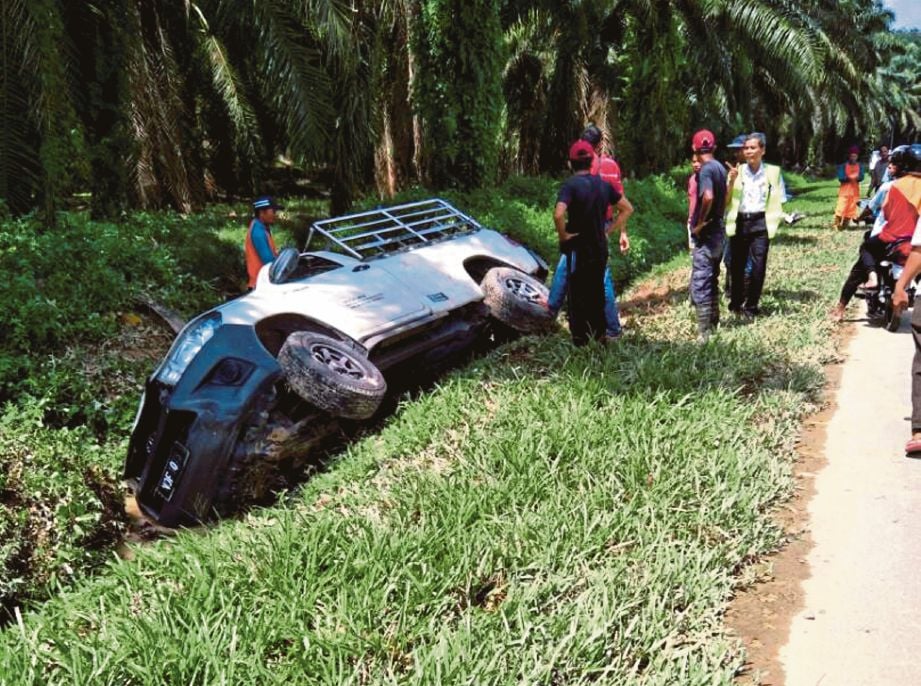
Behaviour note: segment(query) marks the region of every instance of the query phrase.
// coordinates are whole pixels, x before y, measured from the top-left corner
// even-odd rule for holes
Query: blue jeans
[[[552,279],[548,301],[548,306],[551,313],[556,315],[561,308],[568,289],[568,275],[567,254],[562,254]],[[610,270],[610,268],[606,266],[604,280],[605,300],[604,307],[606,327],[606,334],[610,336],[620,335],[622,331],[616,299],[616,295]]]

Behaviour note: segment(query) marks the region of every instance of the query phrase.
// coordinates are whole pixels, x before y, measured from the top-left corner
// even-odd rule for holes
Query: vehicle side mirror
[[[289,247],[283,249],[278,255],[272,263],[269,269],[269,279],[272,284],[283,284],[291,277],[297,266],[299,258],[299,253],[294,247]]]

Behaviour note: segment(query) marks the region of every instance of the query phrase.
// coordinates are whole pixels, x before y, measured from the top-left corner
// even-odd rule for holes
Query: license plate
[[[179,442],[175,442],[172,447],[163,472],[160,478],[156,489],[161,496],[167,501],[171,500],[176,488],[180,476],[189,456],[189,450]]]

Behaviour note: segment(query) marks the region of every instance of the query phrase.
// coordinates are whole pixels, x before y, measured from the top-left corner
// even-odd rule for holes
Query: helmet
[[[596,147],[601,143],[602,137],[602,133],[600,129],[593,124],[591,124],[585,128],[580,138],[584,141],[588,142],[592,147]]]
[[[921,169],[921,148],[907,145],[901,145],[891,150],[890,155],[889,162],[897,167],[900,173],[912,172]]]

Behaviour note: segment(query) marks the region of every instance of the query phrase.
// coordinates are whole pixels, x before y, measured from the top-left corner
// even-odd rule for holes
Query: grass
[[[739,644],[726,634],[720,616],[749,564],[781,543],[784,535],[770,517],[771,508],[792,492],[791,470],[801,417],[815,408],[823,381],[822,365],[837,358],[832,326],[824,318],[856,249],[858,233],[834,234],[827,229],[835,192],[830,184],[817,184],[790,207],[811,216],[792,230],[784,230],[771,248],[763,317],[750,324],[728,321],[707,346],[698,346],[687,291],[688,258],[677,258],[626,293],[628,335],[614,347],[573,350],[564,334],[517,341],[447,378],[435,389],[405,403],[381,431],[350,446],[322,473],[270,509],[131,549],[131,559],[113,559],[104,571],[27,613],[0,635],[0,681],[19,684],[305,683],[328,684],[730,684],[743,659]]]
[[[241,247],[250,212],[245,204],[212,206],[190,217],[168,212],[133,212],[119,224],[93,222],[82,212],[63,214],[57,227],[44,227],[34,216],[0,222],[0,267],[12,277],[0,284],[0,555],[0,626],[8,620],[11,607],[40,600],[94,571],[108,556],[124,530],[125,516],[118,495],[126,443],[145,377],[163,356],[173,336],[138,303],[142,294],[189,317],[241,291],[245,282]],[[467,193],[449,193],[450,199],[485,223],[529,243],[551,260],[557,251],[549,213],[559,182],[555,179],[514,177],[498,188]],[[613,269],[622,283],[670,256],[682,245],[680,194],[660,178],[651,178],[631,184],[631,195],[643,214],[633,225],[634,248],[627,260],[618,256]],[[288,202],[284,221],[275,226],[277,245],[304,245],[311,222],[326,211],[321,201],[302,198]],[[418,188],[397,201],[427,196],[429,192]]]

